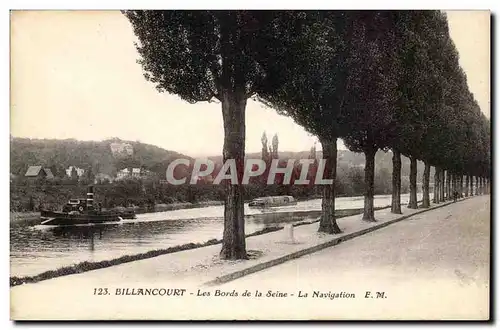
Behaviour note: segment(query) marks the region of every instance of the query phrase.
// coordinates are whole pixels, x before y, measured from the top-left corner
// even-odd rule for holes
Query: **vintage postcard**
[[[229,11],[183,10],[12,10],[10,14],[10,316],[12,320],[490,320],[491,225],[490,12],[475,10],[351,11],[329,10],[233,10]]]

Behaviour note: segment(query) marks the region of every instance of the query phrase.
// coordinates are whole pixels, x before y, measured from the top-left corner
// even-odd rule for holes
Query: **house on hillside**
[[[52,174],[51,170],[47,168],[43,168],[42,166],[29,166],[29,167],[25,174],[25,177],[29,179],[35,179],[33,180],[40,179],[44,179],[42,178],[49,179],[54,179],[54,175]]]
[[[144,169],[138,168],[125,168],[117,172],[116,180],[133,179],[145,179],[150,178],[154,176],[154,173],[150,171]]]
[[[99,174],[95,175],[94,182],[94,184],[97,184],[105,182],[110,182],[110,183],[114,181],[113,177],[107,174],[103,173],[97,173]]]
[[[123,180],[131,176],[130,171],[130,169],[126,168],[123,169],[117,172],[116,179],[117,180]]]
[[[120,156],[124,156],[128,155],[129,156],[133,155],[134,151],[133,147],[131,144],[127,143],[114,142],[110,144],[110,148],[112,153],[114,157]]]
[[[78,177],[79,179],[85,172],[85,170],[77,167],[75,166],[69,166],[65,171],[68,177],[71,177],[73,168],[75,169]]]

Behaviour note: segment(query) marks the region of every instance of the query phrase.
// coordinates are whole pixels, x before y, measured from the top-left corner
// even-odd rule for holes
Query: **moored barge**
[[[249,203],[249,207],[261,208],[274,207],[288,206],[295,205],[297,204],[296,200],[291,196],[266,196],[268,197],[263,197],[257,198],[253,200]]]

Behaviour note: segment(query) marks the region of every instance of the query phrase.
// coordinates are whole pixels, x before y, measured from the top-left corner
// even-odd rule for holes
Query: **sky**
[[[136,61],[139,57],[134,45],[135,36],[127,19],[119,11],[19,11],[11,13],[11,100],[10,123],[11,135],[17,137],[92,140],[100,140],[113,137],[152,144],[191,156],[221,155],[223,142],[223,130],[220,104],[206,102],[190,104],[173,95],[157,92],[153,84],[144,79],[142,69]],[[490,117],[490,13],[486,11],[447,11],[450,33],[460,54],[460,63],[467,75],[469,87],[486,116]],[[318,140],[288,118],[277,114],[274,110],[249,99],[246,112],[246,152],[261,152],[261,135],[266,132],[269,142],[275,133],[279,136],[279,151],[307,151]],[[344,148],[340,142],[339,148]]]

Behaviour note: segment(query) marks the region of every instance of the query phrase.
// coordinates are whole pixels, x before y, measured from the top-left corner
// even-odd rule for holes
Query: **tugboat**
[[[125,218],[135,218],[135,213],[130,214],[129,212],[123,214],[120,212],[106,211],[102,211],[100,207],[94,207],[94,193],[93,186],[89,186],[87,192],[87,199],[70,199],[66,205],[64,205],[62,212],[55,211],[41,210],[41,225],[69,226],[94,224],[113,223],[121,222]]]

